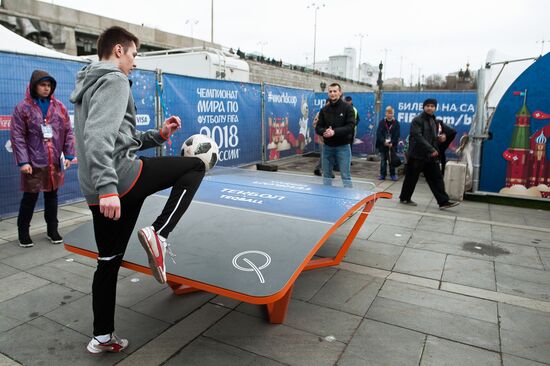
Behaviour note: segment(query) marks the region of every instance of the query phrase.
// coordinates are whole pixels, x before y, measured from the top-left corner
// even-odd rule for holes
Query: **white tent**
[[[5,52],[54,58],[59,59],[63,59],[77,61],[82,61],[81,59],[75,56],[68,55],[64,53],[49,49],[26,39],[27,38],[22,37],[6,28],[0,25],[0,52]]]

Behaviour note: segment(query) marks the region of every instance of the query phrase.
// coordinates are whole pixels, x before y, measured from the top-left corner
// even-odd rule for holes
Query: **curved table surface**
[[[364,189],[369,183],[354,182],[354,188],[324,185],[322,179],[288,174],[256,171],[234,168],[215,168],[205,177],[189,208],[169,237],[169,242],[176,255],[176,265],[167,256],[166,263],[169,280],[208,290],[221,289],[220,293],[256,303],[267,303],[282,297],[301,271],[318,249],[336,228],[368,201],[374,199],[375,193]],[[87,255],[96,252],[92,222],[84,224],[65,236],[67,249]],[[136,228],[150,225],[161,211],[169,191],[164,191],[147,199],[140,214]],[[131,239],[124,257],[126,262],[149,268],[147,258],[135,234]]]

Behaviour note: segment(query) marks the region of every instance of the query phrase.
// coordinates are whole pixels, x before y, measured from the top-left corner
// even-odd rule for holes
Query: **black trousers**
[[[421,160],[411,157],[408,158],[404,180],[400,196],[400,201],[406,201],[410,200],[414,192],[420,173],[423,172],[427,182],[437,202],[440,206],[448,202],[449,198],[445,191],[444,182],[438,162],[434,159],[426,160]]]
[[[197,158],[176,156],[172,157],[142,158],[143,164],[141,174],[133,188],[121,198],[121,217],[117,221],[107,218],[101,213],[98,205],[90,206],[93,216],[94,233],[98,251],[98,257],[97,268],[94,276],[92,288],[94,323],[93,336],[108,334],[114,332],[114,322],[116,295],[116,286],[118,273],[126,248],[132,234],[143,203],[147,197],[161,190],[172,187],[170,195],[161,213],[152,225],[158,233],[166,238],[176,225],[189,206],[205,174],[205,167],[203,162]]]
[[[23,196],[20,205],[17,223],[19,234],[28,234],[36,203],[38,199],[39,193],[23,192]],[[43,192],[44,196],[44,216],[47,226],[48,233],[53,230],[57,230],[58,222],[57,218],[58,202],[57,189],[49,192]]]

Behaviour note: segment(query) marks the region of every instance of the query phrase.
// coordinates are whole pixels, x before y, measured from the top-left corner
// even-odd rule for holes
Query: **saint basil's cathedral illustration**
[[[526,105],[527,91],[522,92],[514,92],[514,95],[524,96],[523,105],[516,114],[515,123],[510,146],[502,155],[507,162],[505,186],[500,192],[510,194],[517,194],[535,197],[550,198],[550,164],[548,150],[549,146],[548,139],[550,136],[550,124],[537,130],[531,135],[531,117],[537,120],[541,120],[550,119],[550,115],[540,111],[536,111],[531,115]]]

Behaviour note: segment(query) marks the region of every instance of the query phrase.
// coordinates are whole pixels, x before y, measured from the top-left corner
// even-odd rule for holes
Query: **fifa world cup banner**
[[[176,115],[180,117],[182,122],[182,129],[174,134],[171,138],[171,142],[167,147],[165,153],[169,155],[180,155],[183,142],[190,136],[196,134],[202,134],[212,138],[219,145],[219,166],[236,166],[261,161],[261,86],[257,84],[205,79],[169,74],[163,74],[163,81],[164,87],[161,93],[161,99],[165,116]]]
[[[276,86],[266,84],[264,87],[264,100],[265,132],[266,160],[277,160],[281,158],[313,151],[313,142],[314,132],[311,125],[313,117],[313,112],[310,107],[313,104],[314,94],[313,90],[307,90]]]
[[[423,112],[422,105],[423,101],[429,98],[435,98],[438,104],[435,114],[436,118],[441,120],[446,124],[453,128],[457,131],[457,135],[447,150],[447,156],[452,159],[456,158],[455,151],[459,144],[461,137],[468,134],[473,121],[476,109],[477,97],[475,92],[384,92],[382,96],[382,108],[380,112],[380,119],[385,118],[385,110],[387,106],[392,106],[394,110],[394,117],[400,124],[400,131],[401,135],[398,147],[398,153],[402,154],[406,138],[410,132],[410,125],[414,117]]]
[[[132,82],[132,94],[135,102],[136,110],[136,128],[141,131],[146,131],[150,129],[157,129],[155,117],[155,106],[156,84],[156,76],[155,72],[136,69],[130,74],[129,78]],[[157,155],[156,149],[151,148],[139,152],[139,155],[152,157]]]
[[[85,65],[85,63],[41,57],[0,52],[0,93],[2,97],[0,101],[0,182],[0,218],[17,215],[22,194],[20,190],[20,172],[13,156],[13,151],[10,140],[10,131],[11,117],[16,105],[25,98],[25,94],[33,71],[37,69],[45,70],[56,79],[57,84],[54,96],[66,106],[72,122],[74,114],[74,107],[69,101],[69,96],[74,88],[76,72]],[[58,192],[58,200],[60,204],[78,200],[82,198],[77,177],[77,166],[73,165],[65,173],[65,182]],[[37,210],[43,207],[42,196],[37,203]]]
[[[364,92],[355,92],[345,93],[341,98],[344,98],[348,96],[352,98],[353,105],[357,111],[359,121],[356,127],[354,141],[352,147],[352,153],[355,155],[366,155],[374,153],[374,148],[376,129],[375,98],[375,94],[372,92],[362,93]],[[316,93],[314,102],[315,114],[321,110],[325,105],[328,95],[327,93]]]
[[[550,199],[550,134],[550,66],[550,53],[539,59],[525,70],[510,86],[500,100],[491,123],[489,132],[491,138],[483,142],[483,150],[480,175],[480,190],[533,199]]]

